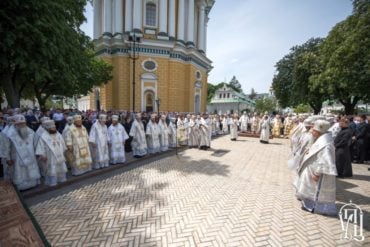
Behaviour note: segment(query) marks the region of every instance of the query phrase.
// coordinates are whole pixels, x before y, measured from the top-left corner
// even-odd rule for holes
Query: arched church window
[[[156,27],[156,18],[157,11],[156,4],[153,2],[147,2],[146,5],[146,26]]]

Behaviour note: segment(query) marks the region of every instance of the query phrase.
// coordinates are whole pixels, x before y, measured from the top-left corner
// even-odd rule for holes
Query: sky
[[[229,82],[234,74],[239,81],[245,93],[249,94],[253,87],[257,93],[268,93],[275,70],[275,63],[288,53],[290,48],[303,43],[312,37],[325,37],[335,24],[345,19],[352,12],[352,4],[350,0],[216,0],[210,13],[207,31],[207,57],[213,61],[213,68],[209,74],[208,82],[215,84],[225,81]],[[85,15],[88,21],[82,25],[82,30],[91,37],[93,33],[93,21],[92,6],[88,4]]]

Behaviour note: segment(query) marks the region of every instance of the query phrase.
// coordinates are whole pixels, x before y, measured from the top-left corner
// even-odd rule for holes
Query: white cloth
[[[242,132],[246,132],[248,127],[249,118],[248,115],[244,115],[244,113],[240,118],[239,120],[240,124],[240,128]]]
[[[229,123],[230,125],[230,139],[237,139],[238,135],[238,131],[239,121],[236,119],[231,119]]]
[[[341,130],[341,128],[338,122],[336,123],[332,126],[329,128],[329,133],[330,131],[334,140],[335,138]]]
[[[179,118],[178,117],[177,124],[177,133],[178,143],[181,145],[187,145],[188,139],[187,129],[185,125],[185,122]]]
[[[260,124],[260,140],[265,142],[269,142],[270,130],[270,123],[268,119],[263,119]]]
[[[158,124],[159,129],[160,133],[160,149],[163,153],[163,151],[167,151],[169,146],[169,133],[170,131],[165,121],[164,120],[160,120]]]
[[[200,147],[210,147],[209,124],[208,126],[207,121],[202,118],[201,119],[198,124],[198,142]]]
[[[123,163],[126,161],[125,154],[125,149],[124,144],[127,139],[129,139],[129,137],[123,126],[119,123],[117,123],[114,127],[113,123],[108,129],[108,133],[110,146],[110,161],[112,164]]]
[[[191,119],[188,123],[188,146],[191,147],[198,147],[199,145],[199,137],[198,139],[199,131],[198,126],[195,122],[195,121]]]
[[[260,121],[258,117],[256,116],[254,116],[251,120],[251,131],[255,133],[257,132],[260,124]]]
[[[45,131],[41,136],[36,147],[36,152],[35,150],[36,155],[40,155],[46,157],[47,159],[45,163],[47,165],[43,169],[44,175],[46,178],[45,180],[48,185],[56,185],[56,182],[60,182],[64,181],[67,172],[67,168],[65,162],[64,152],[66,151],[66,146],[64,141],[62,135],[58,132],[52,135]],[[48,181],[52,181],[54,183],[48,184]]]
[[[312,201],[316,201],[320,203],[335,203],[336,195],[336,186],[335,181],[337,173],[335,162],[335,149],[332,138],[330,133],[325,133],[319,137],[309,149],[304,156],[298,172],[299,178],[297,185],[297,197],[301,199],[307,199]],[[317,182],[312,179],[313,174],[314,175],[320,176],[320,180]]]
[[[228,131],[229,119],[225,117],[222,119],[222,130],[224,134],[228,133]]]
[[[169,126],[169,147],[174,148],[175,148],[177,144],[178,145],[177,141],[176,137],[177,139],[177,131],[175,123],[171,122],[170,121],[168,128]]]
[[[10,127],[8,124],[0,133],[0,156],[1,162],[3,166],[3,176],[5,180],[10,181],[11,181],[12,177],[12,167],[9,167],[6,162],[6,157],[9,157],[10,155],[10,145],[11,143],[8,137],[9,130],[14,127]]]
[[[156,153],[160,152],[160,142],[159,138],[160,134],[160,130],[157,123],[153,122],[150,120],[148,124],[147,123],[146,132],[147,143],[148,149],[148,153],[153,154],[151,153]]]
[[[35,149],[38,143],[39,139],[44,132],[46,132],[45,128],[40,125],[36,131],[34,135],[34,140],[33,142]]]
[[[92,146],[93,167],[94,169],[98,169],[109,166],[109,154],[108,145],[109,139],[107,127],[104,123],[103,125],[98,121],[93,124],[93,125],[90,131],[89,138],[89,142],[95,144],[95,148],[93,147]]]
[[[27,127],[28,133],[27,139],[22,139],[17,132],[16,128],[11,128],[9,131],[8,136],[11,143],[10,151],[7,155],[6,159],[14,161],[13,168],[13,175],[12,173],[13,182],[19,190],[23,190],[31,188],[36,186],[39,182],[40,174],[35,155],[33,143],[34,135],[34,131]]]
[[[131,142],[133,153],[134,156],[143,156],[147,154],[147,144],[145,135],[144,126],[142,122],[140,120],[140,122],[135,119],[131,127],[129,135],[133,138]]]

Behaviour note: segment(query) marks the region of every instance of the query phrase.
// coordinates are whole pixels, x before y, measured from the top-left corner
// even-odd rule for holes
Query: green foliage
[[[276,105],[273,99],[272,98],[264,97],[266,98],[261,98],[256,100],[255,103],[256,103],[255,107],[255,111],[258,112],[262,113],[266,112],[266,111],[270,113],[274,111],[276,107]]]
[[[257,95],[257,92],[253,89],[255,88],[251,88],[251,92],[249,96],[249,98],[253,100],[256,99]]]
[[[0,44],[0,74],[2,85],[9,103],[13,107],[19,106],[20,96],[30,97],[30,94],[36,97],[42,107],[50,95],[54,94],[70,96],[74,94],[86,93],[89,89],[110,79],[112,67],[95,58],[91,40],[78,28],[85,21],[84,12],[86,0],[35,0],[13,1],[1,1],[0,20],[0,29],[4,35]]]
[[[279,103],[282,107],[297,106],[300,104],[308,104],[313,108],[315,113],[320,112],[323,100],[329,97],[325,92],[311,86],[309,82],[310,77],[316,73],[318,65],[318,56],[319,46],[322,41],[320,38],[312,38],[300,46],[292,47],[289,54],[285,56],[276,64],[277,72],[273,79],[273,88],[275,95],[279,101]]]
[[[237,81],[235,74],[230,81],[228,85],[228,86],[232,88],[236,91],[240,93],[242,92],[242,88],[241,85],[238,80]]]
[[[331,31],[320,47],[320,70],[318,75],[312,77],[310,80],[314,88],[324,90],[332,96],[332,98],[340,101],[344,105],[346,114],[352,114],[356,105],[360,99],[366,101],[370,100],[370,11],[370,1],[360,1],[354,1],[354,7],[353,14],[335,26]]]
[[[297,113],[308,113],[312,112],[312,108],[309,105],[305,104],[300,104],[298,105],[294,108],[294,112]]]

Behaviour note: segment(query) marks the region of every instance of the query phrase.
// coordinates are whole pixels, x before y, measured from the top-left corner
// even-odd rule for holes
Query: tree
[[[253,89],[255,88],[251,88],[251,92],[249,96],[249,98],[253,100],[254,98],[255,100],[257,96],[257,92]]]
[[[255,108],[256,112],[264,113],[265,112],[273,112],[275,109],[276,104],[275,103],[273,99],[265,97],[266,98],[261,98],[256,100],[255,102],[256,102]]]
[[[235,90],[236,91],[240,93],[242,92],[242,88],[241,85],[238,80],[237,81],[235,74],[230,81],[228,85],[229,86]]]
[[[291,97],[292,87],[293,87],[292,82],[292,73],[294,65],[293,55],[294,54],[290,53],[286,55],[280,60],[279,60],[275,66],[276,68],[276,72],[273,78],[272,86],[274,93],[274,94],[278,101],[280,106],[284,108],[287,107],[291,106],[290,95]]]
[[[310,77],[314,75],[317,71],[319,60],[318,58],[319,46],[323,40],[319,38],[310,38],[308,41],[301,45],[290,48],[290,53],[285,56],[276,64],[277,72],[274,77],[272,86],[275,95],[282,107],[294,107],[303,104],[309,104],[316,114],[320,112],[322,106],[322,102],[329,97],[326,92],[311,86],[310,81]]]
[[[320,47],[320,65],[321,69],[319,74],[311,77],[310,81],[314,88],[327,91],[331,95],[332,99],[337,100],[343,104],[345,109],[345,113],[349,115],[354,113],[354,109],[357,103],[361,100],[367,101],[370,100],[370,11],[370,1],[366,0],[355,0],[353,3],[354,7],[352,15],[348,17],[343,21],[334,26]]]
[[[2,88],[11,107],[19,107],[20,99],[23,94],[33,92],[39,101],[40,105],[44,105],[48,97],[52,94],[64,94],[69,95],[73,93],[85,92],[86,84],[90,83],[89,88],[96,84],[102,83],[101,78],[108,79],[106,75],[111,73],[112,67],[96,61],[92,52],[93,48],[91,40],[78,28],[86,20],[83,13],[87,0],[58,0],[54,1],[42,0],[32,0],[16,1],[6,0],[1,2],[0,21],[0,28],[3,40],[0,44],[0,75]],[[91,78],[97,76],[97,72],[102,72],[97,78]]]
[[[312,108],[309,105],[305,104],[300,104],[298,105],[294,108],[294,112],[297,113],[307,113],[312,112]]]

